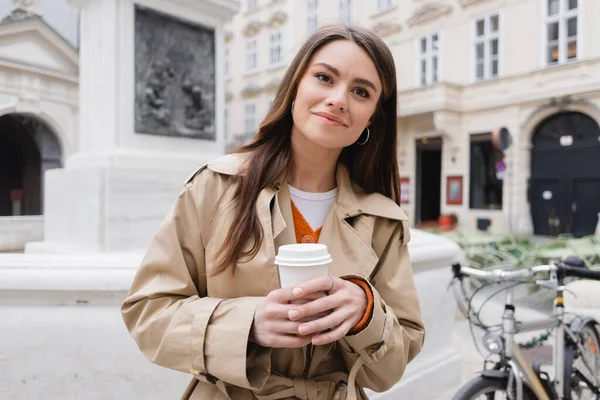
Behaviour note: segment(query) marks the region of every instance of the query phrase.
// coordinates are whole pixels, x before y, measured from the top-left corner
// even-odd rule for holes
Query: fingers
[[[269,322],[269,331],[276,333],[285,334],[297,334],[299,327],[303,323],[299,321],[297,322],[286,320],[281,320]]]
[[[301,335],[308,335],[325,331],[343,324],[347,320],[348,316],[346,312],[342,310],[338,310],[322,318],[317,319],[309,322],[300,324],[297,332]]]
[[[311,293],[307,294],[299,299],[300,300],[293,300],[289,302],[291,303],[297,302],[302,302],[304,303],[322,298],[327,296],[328,294],[322,291],[318,291],[320,292]]]
[[[328,296],[306,303],[307,304],[298,305],[289,310],[287,316],[290,320],[294,321],[302,319],[306,317],[327,313],[332,310],[342,305],[340,300],[333,296]]]
[[[319,292],[319,291],[326,292],[330,292],[333,286],[337,287],[342,279],[328,276],[323,277],[319,277],[297,286],[293,287],[292,294],[296,298],[300,298],[309,294]],[[335,282],[335,285],[332,283]]]
[[[330,343],[336,342],[342,338],[347,334],[351,327],[346,321],[344,323],[331,331],[316,335],[312,337],[312,345],[324,345]]]
[[[267,301],[271,301],[282,304],[285,304],[292,300],[295,300],[302,297],[300,296],[295,296],[292,291],[296,287],[292,286],[291,287],[287,287],[271,291],[266,297]]]
[[[279,335],[274,335],[268,339],[269,347],[276,348],[298,348],[306,346],[311,343],[313,335],[305,336],[301,336]]]
[[[289,309],[292,306],[270,302],[265,304],[263,311],[264,318],[268,320],[279,320],[288,319]]]

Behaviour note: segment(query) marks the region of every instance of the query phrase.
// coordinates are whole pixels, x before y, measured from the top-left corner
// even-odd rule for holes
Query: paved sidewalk
[[[0,331],[2,335],[0,346],[0,398],[13,400],[52,399],[62,400],[127,399],[141,398],[150,399],[178,398],[190,378],[186,375],[160,368],[146,361],[126,332],[117,306],[101,307],[86,305],[75,307],[66,305],[47,307],[20,305],[0,305]],[[467,321],[457,314],[455,330],[452,334],[456,347],[462,359],[462,383],[475,375],[481,369],[483,358],[477,353],[472,342]],[[482,318],[488,323],[498,322],[501,317],[502,303],[492,302],[484,310]],[[544,315],[540,312],[517,306],[517,318],[528,320]],[[456,387],[440,395],[437,400],[450,400],[460,385],[458,381]],[[519,335],[519,341],[527,340],[526,335]]]

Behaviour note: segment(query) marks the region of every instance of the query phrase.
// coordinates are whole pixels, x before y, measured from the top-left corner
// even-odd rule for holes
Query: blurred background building
[[[505,230],[526,234],[573,233],[577,236],[594,233],[600,209],[600,49],[595,43],[600,34],[600,2],[589,0],[456,0],[437,1],[416,0],[243,0],[241,12],[227,25],[225,67],[226,84],[225,133],[231,148],[251,138],[273,100],[278,83],[301,42],[320,25],[331,23],[357,24],[371,28],[386,41],[395,56],[398,80],[398,114],[399,158],[403,189],[403,206],[416,226],[428,226],[442,215],[456,217],[459,228]],[[512,145],[503,152],[493,145],[492,133],[505,126],[512,138]]]
[[[187,376],[150,365],[133,344],[122,323],[118,306],[127,292],[146,245],[170,207],[184,180],[197,166],[252,138],[266,113],[287,65],[305,38],[322,24],[342,22],[370,27],[386,41],[395,56],[398,80],[398,146],[403,206],[416,226],[436,224],[440,217],[454,218],[461,230],[487,229],[539,234],[592,233],[600,207],[600,45],[600,1],[585,0],[242,0],[239,14],[236,0],[0,0],[0,251],[26,254],[0,254],[0,330],[4,333],[0,348],[0,395],[10,392],[10,398],[109,398],[171,398],[189,381]],[[405,398],[447,400],[459,380],[459,357],[450,337],[456,311],[447,289],[447,265],[462,258],[457,245],[444,238],[413,230],[410,253],[428,336],[424,350],[397,387]],[[202,115],[212,115],[208,124]]]
[[[570,232],[578,236],[593,233],[600,210],[600,49],[595,43],[600,35],[600,2],[591,0],[241,0],[241,10],[220,33],[226,45],[217,51],[220,62],[218,90],[224,90],[225,107],[217,107],[217,132],[215,145],[192,138],[187,141],[215,156],[251,139],[270,105],[287,65],[305,38],[319,26],[330,23],[357,24],[371,28],[386,41],[395,56],[398,80],[398,114],[399,160],[402,179],[402,202],[414,225],[423,227],[438,223],[440,216],[453,218],[461,229],[509,230],[515,233],[551,235]],[[0,0],[0,215],[30,216],[29,221],[41,235],[45,170],[64,166],[67,159],[82,149],[82,133],[92,147],[101,133],[80,132],[79,39],[79,11],[65,0]],[[502,151],[493,139],[502,126],[511,134],[511,145]],[[154,147],[166,148],[160,138],[142,138]]]

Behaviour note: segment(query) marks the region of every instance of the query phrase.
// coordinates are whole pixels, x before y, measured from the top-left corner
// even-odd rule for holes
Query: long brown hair
[[[239,180],[235,194],[236,204],[235,225],[230,228],[223,244],[215,256],[220,260],[210,274],[217,275],[231,266],[234,272],[237,261],[252,259],[258,253],[264,237],[256,209],[257,198],[262,189],[276,183],[291,163],[291,132],[293,124],[290,106],[296,95],[298,85],[304,74],[314,53],[327,44],[336,40],[350,40],[366,51],[376,66],[384,90],[379,100],[370,127],[370,138],[365,146],[354,144],[343,149],[339,161],[348,168],[351,180],[359,185],[368,193],[379,193],[390,198],[399,204],[399,174],[396,147],[397,104],[396,71],[392,54],[386,44],[370,30],[364,28],[335,25],[323,27],[311,35],[302,46],[289,66],[280,84],[271,107],[261,124],[255,137],[250,143],[239,148],[235,153],[251,153],[250,160],[244,167],[244,173],[234,178]]]

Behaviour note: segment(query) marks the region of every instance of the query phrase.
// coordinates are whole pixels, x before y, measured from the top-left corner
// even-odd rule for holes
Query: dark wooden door
[[[569,112],[555,115],[542,122],[534,135],[532,153],[531,178],[531,210],[535,233],[543,235],[571,234],[578,237],[594,234],[600,210],[600,129],[595,121],[582,113]]]

